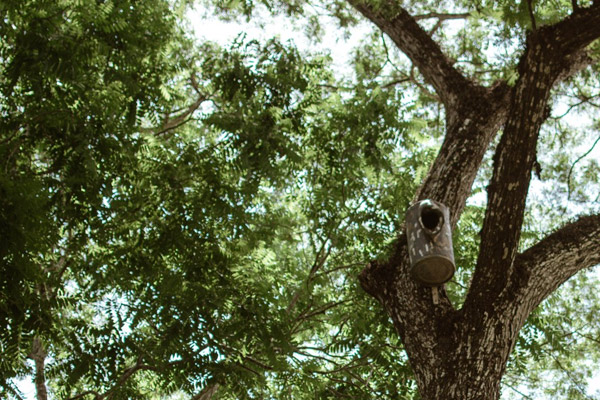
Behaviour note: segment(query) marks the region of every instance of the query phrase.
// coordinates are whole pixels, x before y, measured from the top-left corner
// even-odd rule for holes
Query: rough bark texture
[[[500,128],[505,126],[495,153],[493,175],[488,188],[488,204],[483,225],[480,252],[473,280],[463,308],[455,310],[441,287],[440,304],[433,304],[431,289],[420,286],[409,278],[406,236],[400,232],[392,257],[385,262],[372,262],[359,276],[362,287],[383,305],[403,341],[423,399],[495,399],[499,398],[501,378],[518,334],[530,312],[562,283],[578,271],[600,262],[600,215],[583,217],[556,232],[520,255],[517,251],[540,127],[549,114],[548,101],[553,85],[586,67],[591,62],[585,50],[586,46],[600,36],[600,7],[597,2],[588,8],[579,8],[562,22],[530,32],[519,66],[519,78],[513,88],[502,82],[489,89],[469,80],[455,68],[439,47],[399,3],[393,0],[378,1],[376,6],[364,0],[349,0],[350,4],[387,34],[410,59],[436,91],[445,106],[447,132],[439,153],[416,196],[416,200],[430,198],[450,206],[453,228],[460,217],[485,151]]]

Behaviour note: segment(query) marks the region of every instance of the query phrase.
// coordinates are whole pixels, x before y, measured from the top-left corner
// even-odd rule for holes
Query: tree
[[[195,398],[295,398],[498,399],[507,369],[520,376],[537,376],[528,363],[552,358],[560,370],[581,372],[565,343],[576,334],[598,341],[598,321],[580,311],[598,309],[591,276],[577,273],[600,263],[600,215],[596,214],[599,164],[593,160],[579,167],[598,141],[568,125],[551,107],[574,98],[566,112],[597,108],[599,2],[479,2],[405,4],[391,0],[320,3],[296,2],[217,2],[215,12],[227,18],[260,18],[260,11],[308,20],[308,35],[317,41],[323,24],[334,21],[349,32],[363,17],[377,29],[355,49],[352,77],[336,75],[328,56],[273,39],[262,42],[239,37],[228,49],[190,39],[184,20],[187,2],[85,1],[66,0],[58,2],[6,2],[0,35],[2,140],[1,213],[0,350],[7,355],[0,363],[3,395],[16,397],[15,377],[34,376],[38,398],[118,398],[191,396]],[[434,303],[431,290],[410,279],[403,217],[411,201],[430,198],[450,207],[458,270],[455,279],[440,291],[439,303]],[[527,198],[533,174],[556,189],[543,202]],[[569,398],[586,398],[579,378],[557,388]],[[581,280],[546,307],[539,306],[567,280]],[[584,326],[554,318],[557,311],[589,320]],[[467,202],[487,185],[487,204]],[[443,29],[449,20],[463,21],[460,29]],[[576,198],[578,217],[564,207]],[[392,52],[390,41],[408,58]],[[559,331],[564,326],[575,326],[570,334]]]
[[[456,70],[433,41],[406,11],[392,2],[377,6],[356,2],[353,6],[382,29],[413,62],[436,91],[446,110],[446,132],[444,142],[426,178],[417,192],[416,199],[431,198],[445,203],[453,210],[452,223],[456,223],[461,214],[487,147],[495,134],[503,126],[502,133],[494,154],[493,174],[488,187],[488,201],[482,228],[479,252],[470,288],[462,308],[456,311],[444,296],[440,305],[433,304],[424,288],[419,287],[409,278],[405,238],[399,238],[395,253],[388,262],[372,264],[361,274],[361,285],[384,305],[403,340],[423,398],[498,399],[501,378],[519,331],[532,311],[561,284],[581,269],[595,265],[600,261],[598,215],[582,217],[558,230],[522,253],[517,252],[527,194],[536,157],[537,142],[542,123],[549,117],[548,103],[553,85],[593,63],[586,48],[598,37],[598,2],[582,9],[575,5],[572,14],[553,24],[537,27],[530,2],[531,24],[517,67],[518,77],[512,88],[502,81],[488,88],[479,85]]]

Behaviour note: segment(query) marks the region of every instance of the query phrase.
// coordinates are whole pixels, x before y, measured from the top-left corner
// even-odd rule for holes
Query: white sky
[[[325,29],[323,41],[319,43],[310,43],[307,39],[301,22],[294,22],[283,16],[274,17],[265,12],[260,13],[264,17],[242,22],[220,20],[208,14],[204,11],[197,8],[188,14],[196,35],[202,41],[206,40],[215,42],[223,46],[230,45],[237,36],[244,33],[248,40],[255,39],[263,41],[275,37],[279,38],[282,42],[291,41],[301,50],[309,50],[313,52],[324,52],[330,54],[333,60],[333,65],[336,70],[347,70],[353,47],[358,42],[373,29],[370,24],[362,23],[351,29],[349,37],[344,37],[344,32],[339,29]],[[336,27],[337,23],[333,18],[323,17],[326,22],[325,27]],[[256,21],[260,19],[260,24]]]

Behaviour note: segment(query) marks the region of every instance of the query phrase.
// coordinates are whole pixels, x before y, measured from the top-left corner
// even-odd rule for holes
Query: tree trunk
[[[562,21],[529,32],[526,45],[518,66],[519,78],[512,89],[503,81],[488,89],[462,75],[443,53],[441,49],[400,4],[394,0],[381,0],[376,3],[364,0],[348,0],[355,8],[387,34],[410,59],[439,96],[446,110],[446,135],[437,157],[414,200],[432,199],[450,207],[452,228],[459,219],[488,146],[503,125],[502,135],[495,152],[493,176],[488,187],[488,202],[482,229],[479,256],[468,293],[462,308],[456,311],[441,286],[438,301],[433,301],[431,288],[421,286],[410,278],[406,235],[402,231],[398,236],[394,252],[387,262],[371,262],[360,274],[361,286],[382,304],[403,342],[422,398],[426,400],[494,400],[500,397],[500,384],[510,354],[520,331],[530,313],[561,284],[580,270],[600,263],[600,215],[587,216],[568,224],[523,253],[518,254],[521,229],[540,128],[549,113],[548,102],[553,85],[586,67],[591,62],[585,48],[600,35],[600,1],[587,8],[579,8]]]

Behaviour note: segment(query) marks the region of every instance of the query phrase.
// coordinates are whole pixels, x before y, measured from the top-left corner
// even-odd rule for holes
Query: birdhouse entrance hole
[[[422,207],[420,215],[420,221],[422,226],[425,230],[430,231],[427,233],[433,234],[438,233],[441,229],[444,222],[444,218],[442,213],[440,209],[436,207]]]
[[[431,231],[435,231],[443,217],[441,212],[430,208],[425,208],[421,213],[421,223],[423,224],[423,228],[429,229]]]

